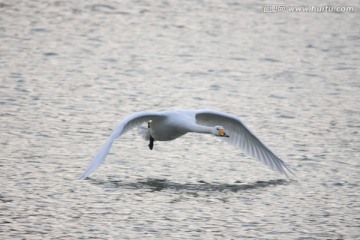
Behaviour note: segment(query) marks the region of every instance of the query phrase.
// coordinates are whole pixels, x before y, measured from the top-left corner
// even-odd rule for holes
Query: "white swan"
[[[145,122],[148,122],[148,129],[146,129],[147,139],[150,140],[149,148],[152,149],[154,141],[168,141],[173,140],[189,132],[212,134],[219,137],[233,145],[241,149],[246,153],[256,159],[262,162],[272,169],[284,174],[287,176],[287,171],[291,172],[288,166],[258,139],[246,126],[239,118],[223,113],[211,110],[173,110],[175,111],[153,112],[142,112],[136,113],[124,119],[110,136],[106,143],[90,164],[80,179],[85,179],[101,165],[110,150],[114,140],[135,127],[139,126]]]

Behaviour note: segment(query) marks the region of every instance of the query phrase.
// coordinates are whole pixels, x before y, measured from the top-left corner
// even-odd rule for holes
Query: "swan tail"
[[[144,126],[139,126],[137,129],[138,133],[141,137],[147,141],[151,140],[150,139],[150,132],[149,128],[143,127]]]

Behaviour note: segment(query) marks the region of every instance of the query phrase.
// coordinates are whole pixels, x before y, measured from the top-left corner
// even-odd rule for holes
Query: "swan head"
[[[225,127],[219,126],[215,126],[213,129],[213,133],[215,136],[224,137],[228,137],[230,136],[226,134],[224,128]]]

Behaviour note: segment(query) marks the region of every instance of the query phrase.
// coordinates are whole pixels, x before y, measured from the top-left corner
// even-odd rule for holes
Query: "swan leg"
[[[154,139],[150,134],[150,141],[149,145],[148,145],[150,150],[154,149],[153,148],[154,143]],[[152,122],[148,122],[148,127],[150,130],[150,123]]]
[[[154,139],[150,134],[150,141],[149,145],[148,145],[150,150],[154,149],[153,148],[154,143]]]

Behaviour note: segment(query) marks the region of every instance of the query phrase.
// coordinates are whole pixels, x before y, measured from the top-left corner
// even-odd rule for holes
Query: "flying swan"
[[[97,169],[102,163],[109,152],[115,139],[119,137],[135,127],[140,126],[147,121],[148,127],[145,133],[145,137],[149,142],[149,147],[152,151],[155,141],[170,141],[180,137],[190,132],[209,134],[219,137],[228,142],[236,147],[241,149],[247,154],[266,165],[272,169],[288,176],[287,172],[292,173],[287,164],[278,157],[255,136],[239,118],[223,113],[211,110],[173,110],[175,111],[152,112],[138,112],[124,119],[114,131],[109,138],[106,143],[90,164],[80,179],[85,179]]]

